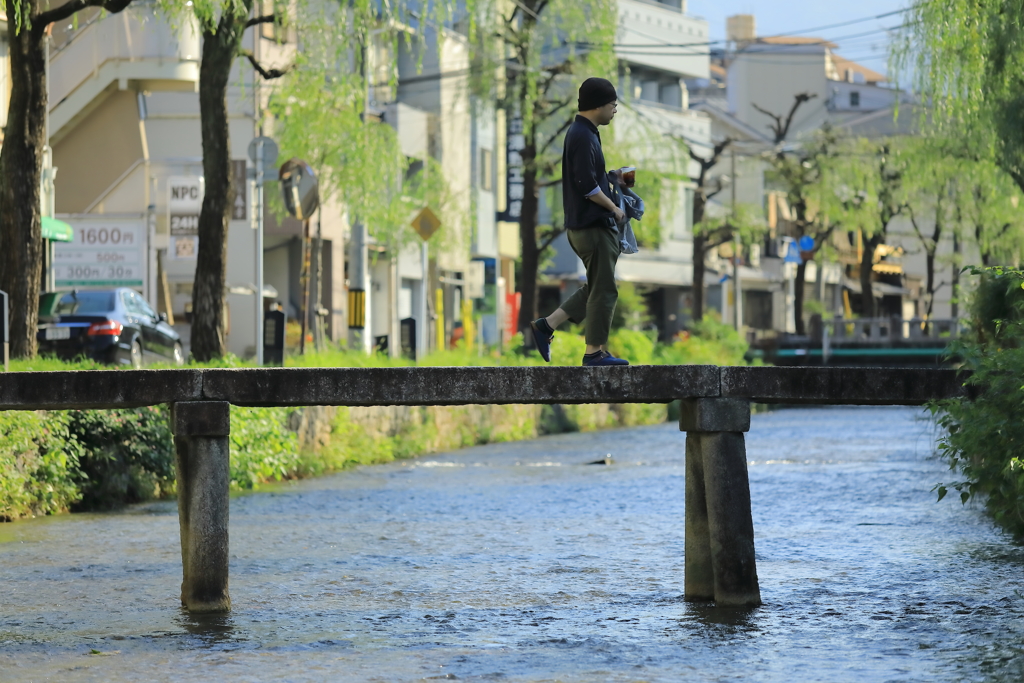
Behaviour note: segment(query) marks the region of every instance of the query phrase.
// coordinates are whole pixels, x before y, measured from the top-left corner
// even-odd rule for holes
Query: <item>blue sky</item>
[[[712,40],[724,39],[726,17],[735,14],[754,14],[757,22],[757,33],[762,36],[786,33],[868,17],[900,9],[910,3],[901,0],[688,0],[688,14],[702,16],[709,21]],[[880,32],[865,36],[844,38],[851,35],[899,25],[900,17],[896,15],[880,19],[874,19],[849,26],[800,35],[814,35],[832,40],[839,45],[838,53],[879,71],[885,71],[887,34]]]

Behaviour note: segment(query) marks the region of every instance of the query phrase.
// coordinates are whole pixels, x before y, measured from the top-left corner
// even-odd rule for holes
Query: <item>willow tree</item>
[[[689,153],[691,158],[697,165],[697,175],[691,178],[695,186],[693,197],[692,212],[693,256],[692,301],[691,316],[694,321],[701,321],[704,315],[706,258],[710,251],[733,239],[733,232],[728,222],[705,222],[708,203],[725,189],[725,184],[719,179],[713,179],[709,176],[710,172],[719,162],[724,152],[734,140],[727,137],[714,145],[709,156],[703,156],[693,149]]]
[[[988,162],[961,164],[961,171],[954,180],[954,189],[957,195],[952,218],[955,227],[958,246],[955,266],[963,266],[963,247],[975,249],[982,266],[1019,266],[1024,252],[1024,196],[1007,173]]]
[[[795,332],[799,335],[806,334],[803,316],[807,262],[817,254],[836,226],[820,210],[822,206],[822,182],[828,177],[827,168],[835,155],[836,135],[828,124],[814,133],[813,138],[799,145],[787,145],[795,116],[801,106],[815,98],[815,94],[801,93],[795,96],[788,114],[777,114],[754,105],[755,109],[772,120],[768,126],[775,149],[769,156],[774,178],[784,192],[793,214],[790,226],[793,238],[810,237],[814,243],[811,249],[806,250],[796,270],[794,288],[794,302]]]
[[[895,73],[912,72],[916,88],[931,105],[929,116],[944,134],[967,142],[974,158],[990,158],[1011,177],[1020,189],[1024,190],[1024,46],[1024,4],[1018,0],[923,0],[908,7],[900,40],[896,42],[893,57]]]
[[[271,79],[284,75],[282,70],[264,68],[241,44],[247,29],[266,23],[288,23],[287,3],[276,0],[271,4],[271,14],[253,15],[255,0],[160,0],[161,9],[174,20],[191,13],[198,23],[202,41],[199,81],[200,125],[205,191],[198,224],[199,245],[192,294],[191,352],[194,358],[206,362],[226,354],[225,336],[226,332],[225,305],[228,226],[234,201],[227,95],[232,67],[237,57],[247,57],[259,77]]]
[[[876,310],[872,286],[876,252],[884,244],[894,221],[907,215],[908,204],[905,184],[908,171],[908,159],[898,140],[886,139],[878,141],[855,139],[840,147],[830,168],[829,181],[832,195],[836,198],[830,213],[834,219],[842,222],[845,229],[859,232],[861,247],[858,269],[858,277],[861,287],[861,316],[875,318]]]
[[[132,0],[73,0],[53,9],[43,0],[9,0],[0,4],[7,14],[9,68],[11,75],[9,109],[0,158],[0,287],[10,295],[10,350],[14,357],[34,357],[37,350],[36,339],[39,291],[42,275],[41,199],[40,192],[44,153],[47,144],[45,125],[48,109],[46,43],[52,23],[65,20],[88,7],[99,7],[114,14],[125,9]]]
[[[417,172],[411,173],[395,128],[367,113],[367,89],[397,84],[397,64],[394,60],[378,70],[371,55],[373,45],[394,48],[419,39],[375,12],[338,12],[337,6],[319,5],[297,7],[298,25],[302,28],[303,46],[288,74],[281,80],[269,102],[270,123],[284,157],[298,157],[307,161],[317,174],[321,202],[334,202],[367,226],[368,234],[381,243],[395,248],[420,239],[410,227],[410,212],[429,204],[441,217],[443,226],[453,223],[450,194],[438,163],[428,157]],[[431,237],[431,244],[442,242],[452,232],[441,229]],[[387,83],[375,82],[385,70],[389,75]]]

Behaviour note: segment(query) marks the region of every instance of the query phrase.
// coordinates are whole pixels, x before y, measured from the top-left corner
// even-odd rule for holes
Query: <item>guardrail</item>
[[[905,319],[899,316],[890,317],[850,319],[840,318],[812,320],[812,338],[836,346],[852,343],[883,346],[903,342],[946,342],[960,336],[963,322],[958,319],[925,319],[917,318]]]
[[[172,403],[183,571],[181,602],[192,612],[229,611],[228,576],[229,458],[230,406],[339,406],[592,403],[681,403],[680,429],[686,433],[684,598],[692,601],[713,600],[721,605],[745,606],[762,604],[756,568],[744,434],[750,427],[750,402],[846,405],[914,405],[964,394],[964,376],[953,370],[900,368],[736,367],[698,366],[633,366],[618,368],[545,367],[468,368],[462,367],[346,369],[332,368],[209,369],[0,373],[0,410],[46,410],[131,407]]]

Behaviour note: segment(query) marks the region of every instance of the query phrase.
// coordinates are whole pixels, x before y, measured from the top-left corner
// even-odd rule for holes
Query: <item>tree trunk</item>
[[[537,240],[538,204],[537,172],[535,162],[535,136],[532,134],[527,137],[526,145],[522,151],[523,163],[524,195],[520,220],[521,262],[520,280],[521,304],[519,314],[518,327],[524,334],[524,339],[529,347],[532,343],[532,337],[527,333],[531,322],[538,317],[538,288],[539,264],[541,255]]]
[[[692,213],[693,265],[692,298],[691,317],[694,322],[701,322],[704,312],[705,288],[704,284],[705,266],[704,259],[707,248],[707,236],[698,234],[697,231],[704,218],[708,198],[702,188],[694,193],[694,201]],[[699,187],[703,188],[705,170],[704,168],[699,179]]]
[[[930,319],[933,311],[935,295],[935,258],[936,260],[935,250],[937,247],[937,241],[934,248],[926,251],[926,284],[927,306],[925,317]]]
[[[40,196],[40,186],[45,140],[44,122],[47,110],[47,95],[45,73],[44,26],[25,27],[17,33],[17,23],[12,15],[8,22],[9,60],[12,81],[8,118],[0,159],[1,182],[0,187],[0,287],[10,295],[10,351],[14,358],[33,358],[37,351],[36,335],[38,319],[38,306],[42,272],[42,251]],[[33,14],[37,3],[32,1]]]
[[[803,312],[805,292],[806,270],[806,262],[802,261],[797,267],[794,286],[795,334],[800,335],[805,335],[805,327],[803,317]]]
[[[957,232],[954,230],[953,239],[953,254],[954,254],[951,278],[952,295],[951,304],[951,316],[955,321],[959,316],[959,302],[958,302],[960,290],[959,284],[961,263],[960,262],[960,254],[961,250],[960,241]]]
[[[225,11],[215,29],[211,26],[203,31],[203,46],[199,88],[205,193],[199,221],[199,247],[193,290],[193,314],[191,332],[191,351],[196,360],[206,362],[225,355],[225,302],[227,238],[233,195],[232,174],[226,93],[232,65],[239,48],[251,2],[247,2],[244,16]]]
[[[872,287],[873,257],[876,249],[882,242],[885,235],[881,233],[868,237],[862,232],[863,250],[859,270],[861,288],[862,310],[861,317],[868,318],[876,317],[875,302]]]
[[[706,245],[707,241],[706,236],[694,234],[693,239],[693,272],[691,317],[694,322],[700,322],[704,314],[704,305],[705,289],[704,285],[705,269],[704,257],[707,249]]]

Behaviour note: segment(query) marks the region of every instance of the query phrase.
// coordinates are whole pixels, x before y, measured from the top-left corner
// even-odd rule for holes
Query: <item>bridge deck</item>
[[[693,366],[632,366],[620,368],[546,367],[298,368],[141,370],[0,373],[0,410],[119,408],[189,401],[225,401],[238,406],[535,404],[612,403],[665,403],[682,398],[735,397],[766,403],[841,405],[914,405],[962,394],[964,375],[950,369],[918,368],[725,367]]]

